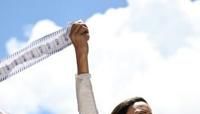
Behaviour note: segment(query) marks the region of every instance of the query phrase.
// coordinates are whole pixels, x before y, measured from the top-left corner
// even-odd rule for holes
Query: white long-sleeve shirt
[[[98,113],[94,97],[92,86],[90,79],[90,74],[79,74],[81,75],[76,75],[76,93],[77,97],[78,107],[79,114],[98,114]]]

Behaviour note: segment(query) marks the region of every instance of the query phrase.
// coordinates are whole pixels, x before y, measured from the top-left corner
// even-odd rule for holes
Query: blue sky
[[[2,58],[7,55],[6,54],[5,44],[8,39],[14,36],[23,41],[27,41],[29,39],[22,33],[24,33],[24,29],[29,25],[33,25],[34,24],[38,21],[44,19],[49,19],[55,22],[59,25],[61,26],[65,26],[67,22],[79,19],[83,19],[84,20],[96,13],[104,13],[108,8],[112,8],[123,7],[127,5],[126,0],[72,0],[20,0],[2,0],[0,6],[0,15],[1,19],[0,24],[1,27],[0,32],[0,58]]]

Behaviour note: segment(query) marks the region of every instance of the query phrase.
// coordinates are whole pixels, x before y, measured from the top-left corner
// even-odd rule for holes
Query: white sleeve
[[[98,111],[97,110],[95,101],[91,83],[90,78],[91,77],[90,74],[79,74],[81,75],[76,75],[76,93],[77,97],[78,107],[79,114],[98,114]]]

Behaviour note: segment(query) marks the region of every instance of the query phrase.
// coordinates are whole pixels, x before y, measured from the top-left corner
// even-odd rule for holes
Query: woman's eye
[[[143,111],[142,111],[137,114],[149,114],[147,112]]]

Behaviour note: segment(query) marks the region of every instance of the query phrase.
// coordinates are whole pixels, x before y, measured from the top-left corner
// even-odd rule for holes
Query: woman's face
[[[134,105],[130,106],[126,114],[152,114],[152,111],[150,107],[147,103],[141,101],[139,102],[134,103]]]

